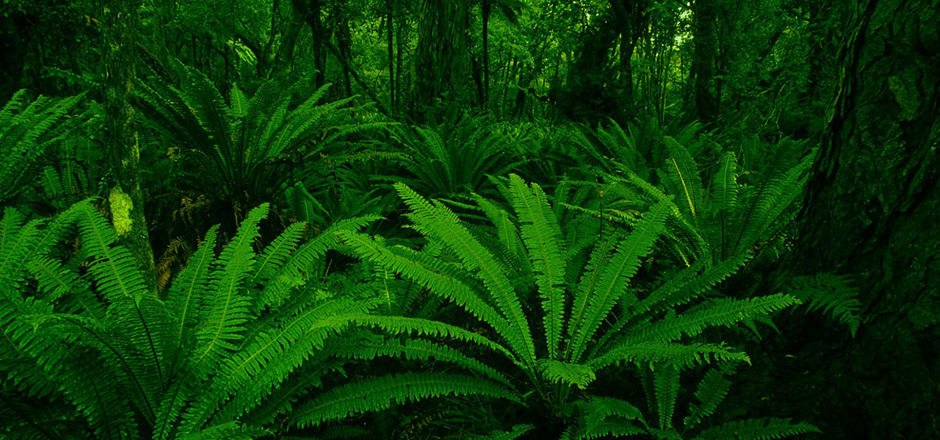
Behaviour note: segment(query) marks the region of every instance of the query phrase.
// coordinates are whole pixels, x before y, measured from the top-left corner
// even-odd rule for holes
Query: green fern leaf
[[[731,382],[726,376],[726,372],[718,368],[713,368],[707,372],[703,378],[699,383],[694,395],[698,399],[698,403],[690,403],[689,414],[683,421],[683,427],[688,430],[693,428],[702,422],[706,418],[714,413],[718,406],[726,397],[731,386]]]
[[[787,291],[804,302],[810,311],[819,311],[827,314],[849,327],[850,332],[854,336],[861,322],[860,316],[862,304],[858,297],[859,293],[857,288],[852,285],[849,277],[828,273],[820,273],[813,276],[796,277],[792,280]]]
[[[807,433],[821,433],[819,429],[810,424],[801,422],[793,423],[789,419],[769,418],[762,418],[728,422],[713,428],[703,431],[698,438],[704,440],[723,440],[727,439],[744,440],[772,440],[785,438]]]
[[[543,377],[550,382],[555,383],[561,383],[575,386],[583,390],[592,382],[596,379],[595,372],[587,365],[568,363],[552,359],[542,359],[538,361],[538,369]]]
[[[668,316],[654,323],[640,326],[628,332],[624,338],[626,343],[645,341],[656,341],[667,342],[677,340],[684,336],[694,336],[700,333],[706,328],[716,326],[730,326],[737,323],[773,313],[800,303],[795,297],[783,294],[776,294],[767,296],[745,299],[723,298],[715,299],[701,304],[681,314]]]
[[[495,383],[467,376],[439,373],[404,373],[395,375],[384,376],[345,385],[325,392],[295,410],[292,423],[300,427],[316,425],[329,421],[341,419],[361,413],[383,410],[393,406],[431,397],[477,395],[504,399],[519,403],[518,397],[502,386]]]
[[[668,364],[653,364],[655,366],[651,372],[656,405],[656,412],[658,416],[659,429],[665,430],[673,428],[673,419],[675,407],[679,389],[679,369],[672,365]]]
[[[494,431],[486,435],[473,437],[477,440],[515,440],[523,436],[534,428],[534,425],[523,424],[513,426],[509,431],[502,431],[500,430]]]
[[[529,253],[529,259],[533,267],[543,310],[543,325],[546,337],[546,343],[549,358],[556,358],[560,343],[566,303],[564,291],[565,285],[565,262],[563,258],[565,254],[561,232],[554,214],[548,204],[546,195],[538,185],[533,183],[530,188],[517,175],[513,174],[509,176],[513,207],[521,223],[521,234]]]
[[[504,270],[493,255],[483,247],[457,219],[455,215],[447,209],[439,205],[433,206],[425,199],[403,184],[396,184],[395,188],[411,210],[409,216],[414,223],[417,230],[447,245],[461,260],[469,270],[477,272],[503,316],[507,319],[512,330],[509,334],[503,335],[525,363],[532,365],[535,361],[535,352],[531,332],[526,318],[522,311],[521,305]]]
[[[209,281],[209,274],[212,262],[215,256],[215,248],[218,226],[213,226],[206,234],[204,239],[185,267],[172,283],[167,293],[166,300],[167,307],[176,321],[176,336],[177,346],[182,346],[189,338],[191,331],[195,328],[198,311],[202,308],[201,300],[208,295]]]
[[[629,236],[620,242],[614,255],[602,270],[593,292],[581,291],[575,298],[575,308],[572,315],[571,329],[573,329],[569,360],[578,360],[586,349],[586,345],[613,307],[625,295],[631,295],[627,290],[628,283],[638,270],[642,257],[648,253],[663,230],[668,207],[659,203],[652,208],[636,226]],[[627,305],[633,304],[637,298],[631,297],[624,300]]]

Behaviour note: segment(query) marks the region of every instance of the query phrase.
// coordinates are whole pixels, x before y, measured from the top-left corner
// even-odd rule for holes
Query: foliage
[[[213,437],[224,431],[249,433],[269,423],[262,419],[253,419],[245,414],[289,398],[277,385],[302,371],[306,387],[316,386],[329,369],[309,369],[310,363],[327,356],[319,350],[330,336],[342,332],[350,323],[350,317],[366,311],[370,304],[336,296],[308,284],[304,270],[335,242],[334,231],[361,228],[369,219],[352,219],[302,245],[299,240],[303,224],[294,225],[258,253],[252,247],[258,236],[258,222],[269,212],[266,204],[250,212],[231,241],[216,255],[217,227],[212,229],[161,299],[149,293],[126,248],[117,244],[115,231],[87,200],[51,220],[34,220],[24,223],[22,214],[8,208],[3,218],[2,272],[5,373],[2,390],[21,411],[21,423],[7,424],[3,434],[21,438],[45,430],[61,435],[102,438],[121,437],[188,438],[194,435]],[[82,247],[58,257],[57,244],[77,230]],[[34,421],[43,419],[44,403],[57,407],[61,418],[52,424],[39,429]],[[100,378],[110,378],[107,387],[100,383]],[[278,405],[271,411],[290,411]]]
[[[742,300],[707,298],[709,288],[735,270],[739,265],[720,265],[704,271],[701,265],[689,268],[646,295],[639,296],[630,283],[665,228],[668,207],[663,204],[656,205],[627,233],[618,232],[598,239],[585,266],[575,268],[576,277],[567,277],[569,258],[559,225],[545,192],[536,184],[528,185],[512,174],[508,191],[515,220],[511,224],[513,240],[484,244],[459,222],[454,213],[438,202],[430,202],[402,183],[395,186],[411,211],[408,215],[415,230],[428,240],[423,249],[443,249],[440,257],[407,247],[389,247],[361,233],[341,232],[342,240],[366,261],[384,267],[458,306],[469,316],[489,328],[483,335],[485,345],[507,356],[514,368],[496,376],[490,367],[461,360],[461,367],[477,371],[483,383],[494,379],[493,387],[506,380],[502,377],[516,377],[522,394],[538,396],[549,406],[592,399],[593,394],[585,392],[600,373],[623,364],[645,364],[653,361],[680,368],[720,361],[748,361],[745,354],[723,344],[702,342],[695,337],[711,326],[729,326],[764,316],[799,302],[793,297],[779,294]],[[499,257],[510,252],[526,269],[511,265],[513,260]],[[541,309],[541,313],[530,317],[523,311]],[[621,311],[620,316],[610,317],[615,308]],[[519,241],[524,247],[509,247]]]
[[[178,161],[190,189],[198,194],[203,188],[217,188],[216,197],[239,213],[259,202],[270,200],[311,169],[314,162],[346,145],[344,138],[376,126],[354,122],[351,115],[363,108],[349,105],[353,98],[322,104],[327,85],[306,96],[301,83],[286,86],[279,80],[269,80],[260,85],[250,98],[235,84],[230,91],[228,103],[207,77],[194,68],[177,64],[170,64],[182,83],[177,85],[155,74],[139,85],[139,103],[152,119],[156,128],[172,139],[177,147],[167,150],[171,160]]]
[[[938,110],[940,8],[925,0],[806,1],[522,0],[242,0],[98,1],[0,1],[0,364],[0,438],[36,438],[390,438],[660,438],[929,438],[940,430],[940,399],[936,399],[940,282]]]
[[[0,203],[6,204],[24,189],[24,185],[35,170],[38,160],[48,149],[64,139],[71,130],[81,123],[82,118],[77,116],[70,117],[70,112],[74,111],[82,99],[81,95],[60,99],[40,96],[31,101],[26,90],[20,90],[13,95],[0,111],[0,157],[4,158],[0,164]]]

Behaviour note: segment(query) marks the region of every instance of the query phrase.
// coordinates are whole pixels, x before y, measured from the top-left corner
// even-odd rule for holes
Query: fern
[[[374,303],[335,299],[328,295],[296,295],[307,279],[300,274],[285,291],[278,314],[260,315],[265,309],[252,309],[250,299],[261,292],[288,268],[311,263],[338,242],[338,238],[306,248],[297,241],[297,227],[289,229],[261,252],[262,269],[253,264],[260,259],[253,247],[266,206],[253,211],[217,257],[214,251],[216,232],[212,228],[190,262],[169,288],[165,302],[146,289],[129,253],[118,244],[113,229],[88,201],[79,203],[51,221],[25,221],[23,216],[8,208],[0,224],[0,279],[6,287],[0,296],[0,320],[5,338],[0,353],[20,366],[6,372],[3,390],[20,390],[29,396],[74,404],[70,422],[87,431],[81,436],[99,438],[139,438],[149,433],[159,439],[257,435],[267,432],[262,425],[249,427],[233,422],[267,403],[266,398],[291,399],[277,388],[326,346],[326,341],[365,315]],[[74,224],[82,245],[74,256],[51,252],[59,241],[69,236]],[[80,262],[88,269],[87,281],[72,269]],[[364,222],[355,219],[339,229],[360,227]],[[270,403],[274,411],[290,411],[290,407]]]
[[[719,439],[727,439],[731,438],[743,440],[772,440],[785,438],[807,433],[820,433],[819,429],[807,423],[793,423],[789,419],[769,418],[760,418],[729,422],[704,431],[697,438],[702,440]]]
[[[707,417],[711,416],[715,411],[718,406],[726,397],[732,382],[725,377],[725,371],[716,368],[708,371],[699,383],[694,394],[698,402],[690,405],[689,414],[683,421],[683,426],[687,429],[693,428],[703,421]]]
[[[294,423],[301,427],[344,418],[356,414],[383,409],[396,405],[429,397],[477,395],[500,398],[512,401],[518,401],[518,397],[500,385],[466,376],[438,373],[404,373],[370,379],[342,386],[322,394],[297,409],[294,416]]]
[[[246,208],[274,198],[311,171],[319,156],[354,148],[344,140],[365,131],[385,127],[380,123],[353,123],[353,115],[363,108],[350,105],[352,98],[325,103],[321,102],[326,95],[328,85],[306,94],[303,80],[293,85],[285,85],[274,79],[262,83],[250,98],[236,86],[231,89],[229,103],[207,77],[196,69],[171,60],[168,74],[148,73],[135,89],[138,107],[150,117],[154,129],[184,146],[178,161],[190,190],[201,193],[206,188],[214,188],[217,193],[209,196],[213,202],[226,204],[225,209],[235,209],[238,215]]]
[[[799,302],[791,296],[779,294],[747,299],[707,299],[712,288],[740,268],[750,257],[749,253],[710,267],[705,261],[697,262],[642,298],[631,285],[644,259],[654,250],[676,208],[668,202],[659,203],[629,223],[629,228],[616,229],[587,245],[585,259],[575,258],[562,243],[562,228],[556,212],[539,186],[527,184],[514,174],[503,189],[512,211],[476,195],[477,206],[457,204],[468,209],[476,209],[495,224],[491,230],[474,227],[473,232],[444,204],[427,200],[402,183],[395,186],[408,207],[411,226],[426,239],[425,251],[387,245],[385,241],[354,232],[339,233],[349,250],[369,265],[395,273],[436,297],[451,302],[488,327],[480,335],[440,321],[421,318],[365,315],[353,318],[355,325],[370,327],[392,336],[433,337],[437,342],[370,342],[372,337],[346,348],[347,356],[366,358],[380,355],[419,359],[432,359],[502,382],[504,377],[513,388],[550,400],[549,406],[591,400],[592,385],[604,371],[628,363],[640,366],[655,363],[659,368],[676,372],[695,366],[727,362],[749,362],[746,354],[725,344],[700,342],[702,332],[709,327],[732,326],[769,315]],[[645,426],[601,417],[570,426],[567,432],[571,438],[591,438],[605,435],[647,432]],[[516,372],[509,372],[491,364],[459,356],[444,345],[450,342],[468,342],[506,355]],[[330,415],[303,419],[310,424],[349,414],[380,409],[408,400],[404,390],[398,390],[374,403],[343,403]],[[676,378],[669,393],[663,394],[660,431],[670,428],[678,383]],[[536,342],[528,323],[540,322],[544,337]],[[618,305],[623,313],[619,318],[609,319]],[[423,351],[413,351],[411,344],[423,344]],[[541,316],[529,316],[527,311],[541,310]],[[525,262],[514,265],[513,258],[525,258]],[[571,313],[566,311],[571,296]]]
[[[483,436],[477,436],[476,440],[514,440],[523,436],[534,428],[535,426],[524,424],[514,426],[508,431],[495,431]]]
[[[596,374],[590,367],[585,365],[568,363],[552,359],[542,359],[539,364],[539,369],[542,376],[549,382],[576,386],[580,389],[585,389],[592,382],[596,379]]]
[[[513,207],[519,218],[521,236],[528,249],[543,309],[543,323],[549,358],[555,358],[560,344],[566,301],[564,294],[564,263],[562,259],[565,254],[560,229],[548,204],[546,196],[539,186],[534,183],[529,189],[519,176],[511,175],[510,180]]]
[[[528,322],[522,312],[521,305],[507,277],[494,257],[476,240],[472,237],[467,229],[461,225],[452,213],[439,205],[433,206],[426,200],[406,186],[398,184],[396,188],[406,203],[412,210],[410,217],[415,223],[416,229],[447,245],[471,271],[477,272],[493,299],[499,310],[509,322],[511,333],[504,335],[524,362],[531,365],[535,359],[534,346]]]
[[[84,122],[85,116],[69,117],[69,113],[76,109],[85,96],[80,95],[59,99],[41,96],[29,101],[26,90],[18,90],[0,110],[0,177],[0,203],[6,204],[24,189],[23,181],[31,179],[39,158],[45,151],[66,137],[71,131]]]
[[[858,298],[858,289],[853,286],[849,277],[828,273],[821,273],[811,276],[794,277],[789,283],[787,291],[804,302],[809,311],[817,311],[828,314],[837,321],[847,326],[850,332],[854,336],[861,322],[860,316],[862,304]]]

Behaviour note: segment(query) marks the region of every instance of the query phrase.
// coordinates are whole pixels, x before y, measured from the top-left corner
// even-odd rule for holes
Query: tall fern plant
[[[236,85],[229,91],[227,103],[221,93],[207,77],[196,69],[178,64],[171,64],[172,70],[180,78],[179,85],[164,76],[152,74],[137,87],[138,104],[149,117],[155,129],[174,142],[167,152],[180,166],[185,178],[184,189],[201,194],[209,189],[208,198],[228,204],[242,215],[249,207],[277,198],[291,185],[302,178],[322,157],[343,152],[347,137],[382,124],[357,122],[352,116],[365,109],[351,105],[353,97],[323,104],[328,85],[308,93],[304,83],[286,84],[277,79],[265,80],[250,97]]]
[[[268,213],[267,205],[250,211],[229,244],[217,244],[217,228],[212,228],[163,298],[153,296],[127,249],[118,244],[114,230],[89,202],[81,202],[52,220],[28,220],[16,210],[7,208],[0,223],[0,360],[0,416],[0,438],[89,438],[112,439],[245,438],[272,432],[274,417],[290,411],[290,402],[320,384],[320,378],[339,367],[321,349],[327,339],[349,325],[351,316],[361,316],[371,304],[331,295],[306,282],[322,255],[337,243],[336,230],[356,230],[370,219],[350,219],[303,244],[303,224],[294,224],[259,252],[254,249],[260,220]],[[81,246],[76,252],[60,244],[76,231]]]
[[[713,173],[709,177],[685,145],[667,136],[665,142],[669,156],[657,187],[628,169],[621,167],[621,175],[611,175],[609,191],[632,207],[666,203],[670,208],[669,233],[674,250],[684,258],[691,260],[700,257],[716,262],[751,253],[776,257],[785,252],[794,237],[792,223],[798,213],[795,204],[802,196],[814,153],[800,156],[802,145],[789,141],[780,141],[775,146],[777,150],[759,171],[744,169],[736,154],[730,151],[722,154]],[[808,303],[808,309],[823,311],[846,325],[853,334],[859,325],[860,303],[857,298],[857,291],[845,277],[827,273],[792,279],[788,276],[777,284]],[[616,219],[625,217],[607,214]]]
[[[377,328],[395,333],[408,331],[458,338],[500,355],[503,361],[491,362],[456,355],[442,347],[435,359],[452,363],[476,375],[478,383],[491,383],[494,390],[507,387],[512,393],[501,396],[557,420],[547,423],[534,419],[513,429],[518,434],[534,428],[545,436],[561,420],[575,438],[646,432],[647,422],[638,414],[625,415],[619,424],[603,427],[579,425],[570,415],[578,405],[593,405],[594,401],[613,402],[602,390],[591,387],[600,374],[616,373],[622,364],[658,362],[679,368],[718,361],[747,361],[747,355],[718,341],[708,342],[700,337],[707,327],[732,326],[770,314],[799,302],[784,293],[746,299],[709,298],[710,288],[734,272],[741,262],[733,259],[705,269],[701,264],[687,268],[654,289],[641,292],[632,282],[665,230],[669,206],[657,203],[628,231],[616,231],[595,241],[586,264],[571,268],[574,260],[562,237],[558,221],[546,195],[537,184],[529,185],[513,174],[508,191],[513,213],[505,230],[510,237],[495,245],[484,243],[444,205],[426,199],[402,183],[395,186],[408,208],[412,227],[428,241],[422,250],[389,245],[358,232],[340,232],[341,239],[362,259],[405,278],[464,311],[467,317],[485,329],[468,336],[439,321],[400,317],[397,325],[374,323]],[[297,424],[317,423],[351,414],[388,407],[388,402],[410,401],[430,393],[443,394],[449,385],[442,381],[411,387],[394,387],[377,380],[345,386],[296,412]],[[520,270],[508,264],[503,255],[515,251],[530,270]]]

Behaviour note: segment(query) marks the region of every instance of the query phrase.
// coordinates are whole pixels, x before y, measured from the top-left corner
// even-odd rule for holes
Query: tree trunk
[[[138,2],[133,0],[114,0],[101,12],[105,20],[106,32],[102,48],[105,58],[105,140],[108,146],[108,157],[113,180],[110,192],[109,199],[113,222],[121,244],[128,248],[137,261],[137,266],[145,276],[151,290],[155,293],[154,260],[144,208],[144,197],[140,183],[139,150],[134,122],[134,111],[130,103],[130,96],[135,73],[136,59],[134,55]]]
[[[417,119],[423,119],[428,115],[428,111],[436,107],[436,100],[445,105],[460,105],[463,92],[462,88],[471,80],[469,70],[467,17],[469,6],[466,0],[424,0],[423,9],[418,27],[419,35],[415,60],[415,93],[418,109]]]
[[[633,83],[632,57],[638,42],[644,31],[647,16],[645,1],[629,0],[609,0],[610,5],[615,21],[616,28],[620,29],[619,60],[619,80],[617,85],[620,93],[620,102],[617,119],[625,123],[634,117],[636,113],[636,106]]]
[[[293,0],[294,9],[303,16],[304,20],[311,29],[313,39],[312,43],[312,47],[314,62],[314,66],[316,70],[315,77],[315,84],[317,88],[322,87],[325,83],[326,55],[326,39],[328,36],[324,29],[321,16],[322,10],[320,0]]]
[[[713,126],[718,117],[718,103],[717,86],[715,80],[715,69],[717,53],[716,22],[716,6],[714,0],[696,0],[693,4],[694,52],[691,70],[692,81],[694,89],[694,108],[696,117],[705,124]]]
[[[395,77],[394,36],[394,0],[386,0],[386,10],[387,14],[386,21],[386,29],[387,33],[386,37],[387,43],[388,69],[389,93],[389,103],[390,111],[394,112],[397,108],[396,100]]]
[[[940,36],[935,32],[940,13],[929,1],[871,0],[858,3],[838,54],[838,86],[816,161],[809,181],[801,223],[798,262],[806,272],[831,271],[853,275],[860,290],[863,307],[863,323],[854,339],[843,343],[820,365],[831,370],[816,373],[834,379],[829,388],[812,393],[822,407],[837,406],[846,401],[855,402],[840,419],[829,423],[844,434],[831,433],[832,438],[929,438],[940,429],[940,403],[922,390],[940,374],[938,362],[940,319],[935,311],[940,309],[940,251],[940,156]],[[865,421],[849,429],[849,420]],[[808,340],[818,339],[817,331]]]
[[[489,77],[490,73],[489,68],[488,33],[488,27],[491,10],[491,0],[482,0],[481,10],[482,30],[482,82],[483,86],[482,101],[482,106],[485,110],[488,106],[489,98],[489,88],[490,82]]]

